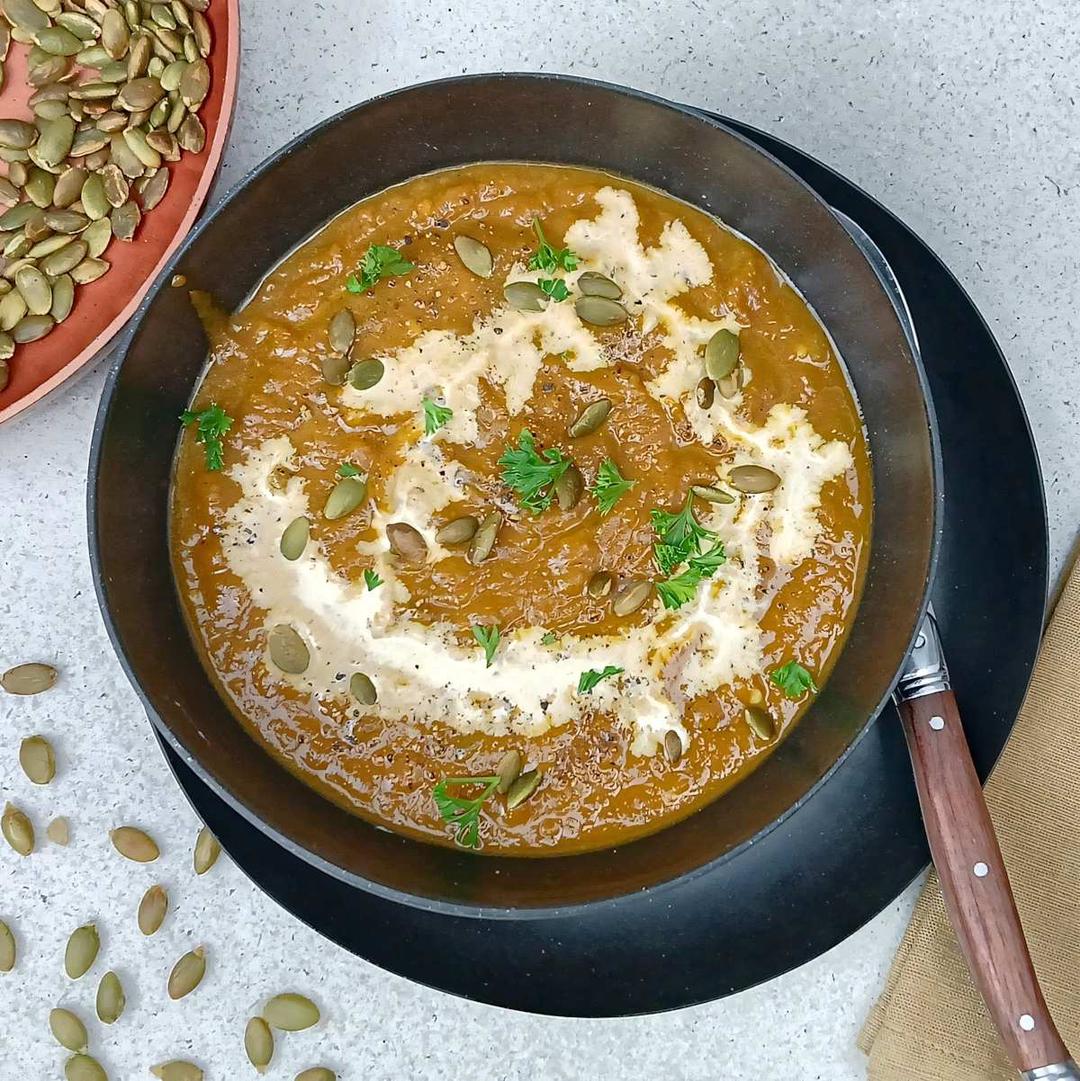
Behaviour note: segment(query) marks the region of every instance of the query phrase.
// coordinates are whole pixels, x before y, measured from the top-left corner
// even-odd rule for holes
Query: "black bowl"
[[[561,910],[667,884],[732,856],[791,812],[838,763],[887,698],[924,609],[938,532],[940,486],[933,417],[918,368],[887,296],[854,243],[815,193],[780,163],[720,123],[636,92],[565,77],[508,75],[471,77],[422,85],[371,101],[318,126],[261,166],[188,238],[150,297],[103,400],[92,458],[90,541],[102,609],[116,648],[155,725],[198,775],[246,817],[292,851],[354,885],[408,904],[496,918]],[[230,310],[240,306],[271,268],[335,215],[364,197],[423,172],[481,160],[556,162],[598,168],[660,188],[721,218],[769,253],[823,320],[846,363],[862,407],[873,458],[875,508],[870,569],[854,626],[826,687],[801,722],[765,762],[730,792],[684,821],[618,849],[543,859],[484,857],[418,842],[379,829],[318,795],[261,748],[232,715],[203,667],[185,625],[168,555],[168,499],[179,414],[189,402],[204,365],[208,341],[184,291],[165,287],[174,272]]]

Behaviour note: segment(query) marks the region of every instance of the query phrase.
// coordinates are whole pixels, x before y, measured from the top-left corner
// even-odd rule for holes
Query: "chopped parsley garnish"
[[[442,406],[425,396],[422,401],[424,416],[424,430],[426,435],[431,435],[446,425],[453,415],[453,411],[448,407]]]
[[[180,420],[185,427],[189,427],[193,424],[197,424],[196,442],[204,445],[206,468],[211,471],[219,471],[223,465],[223,453],[222,438],[230,429],[234,420],[227,415],[221,407],[214,403],[209,407],[199,412],[188,410],[181,414]]]
[[[471,632],[476,640],[485,651],[485,667],[491,667],[496,650],[500,640],[500,632],[497,626],[486,627],[479,625],[471,625]]]
[[[380,585],[384,582],[377,573],[371,569],[365,569],[363,573],[364,580],[369,591],[376,589]]]
[[[414,265],[393,247],[382,245],[371,245],[359,263],[358,274],[350,275],[346,284],[347,291],[354,294],[360,294],[366,292],[384,278],[403,275],[414,269]]]
[[[558,449],[552,448],[539,453],[536,449],[534,436],[527,428],[520,433],[517,447],[508,447],[497,463],[503,468],[503,481],[513,490],[519,494],[521,505],[535,514],[550,507],[553,497],[553,486],[572,464]]]
[[[361,475],[361,471],[350,462],[342,462],[339,466],[337,472],[338,476],[344,478],[353,478]]]
[[[480,848],[479,827],[479,814],[484,803],[496,790],[500,782],[500,776],[494,775],[475,777],[448,777],[436,784],[433,791],[433,797],[441,818],[453,828],[456,843],[462,847],[476,849]],[[480,795],[470,798],[451,795],[448,790],[452,786],[464,786],[481,787]]]
[[[530,269],[550,272],[561,271],[572,271],[576,269],[578,264],[578,258],[569,248],[555,249],[547,241],[540,222],[538,218],[533,218],[533,228],[538,240],[538,249],[531,257],[528,265]]]
[[[560,302],[566,300],[570,294],[568,287],[563,279],[560,278],[556,279],[539,279],[537,283],[541,290],[555,301]]]
[[[770,677],[771,681],[782,690],[786,697],[793,699],[798,699],[808,692],[816,693],[818,688],[810,672],[796,661],[792,660],[771,672]]]
[[[693,497],[691,492],[681,512],[674,514],[656,508],[650,513],[657,539],[653,547],[654,560],[660,571],[668,576],[667,580],[657,583],[657,591],[666,609],[675,610],[693,599],[700,584],[712,576],[726,560],[724,546],[715,533],[700,525],[693,513]],[[673,572],[685,563],[685,569],[677,575]],[[705,548],[705,543],[711,543],[711,547]]]
[[[558,640],[558,635],[553,631],[547,631],[540,640],[542,645],[547,646],[555,644]]]
[[[607,515],[621,497],[633,488],[636,482],[623,478],[616,463],[608,457],[599,467],[595,481],[591,491],[595,498],[601,515]]]
[[[624,673],[624,669],[608,665],[601,671],[589,669],[581,674],[577,689],[580,694],[589,693],[604,679]]]

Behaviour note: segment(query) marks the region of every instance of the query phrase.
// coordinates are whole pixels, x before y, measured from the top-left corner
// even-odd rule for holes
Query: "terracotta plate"
[[[179,162],[170,165],[172,176],[167,196],[144,220],[133,243],[112,242],[105,257],[113,269],[97,282],[79,288],[72,314],[46,338],[18,348],[10,363],[10,382],[0,396],[0,423],[9,419],[54,390],[81,369],[93,362],[109,345],[135,311],[150,286],[198,216],[220,165],[234,108],[239,64],[239,0],[212,0],[206,14],[213,28],[213,45],[209,60],[212,74],[211,91],[199,114],[207,130],[207,143],[200,156],[185,152]],[[0,117],[31,118],[27,100],[32,92],[26,81],[27,47],[13,44],[5,66],[4,90],[0,96]]]

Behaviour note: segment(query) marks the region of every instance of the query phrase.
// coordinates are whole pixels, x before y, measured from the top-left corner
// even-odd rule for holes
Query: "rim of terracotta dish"
[[[220,120],[208,147],[205,164],[190,204],[172,238],[151,271],[118,315],[66,365],[32,391],[0,411],[0,424],[12,419],[56,390],[78,372],[98,359],[113,345],[199,217],[218,174],[233,120],[239,76],[240,0],[224,0],[228,15],[226,50]]]

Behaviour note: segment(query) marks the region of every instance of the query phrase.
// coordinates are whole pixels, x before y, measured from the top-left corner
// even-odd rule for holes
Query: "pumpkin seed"
[[[735,397],[743,387],[745,379],[745,371],[740,365],[732,372],[718,381],[716,385],[718,390],[722,397],[729,400]]]
[[[167,988],[169,996],[172,1000],[177,1000],[192,992],[200,983],[204,977],[206,965],[204,948],[200,946],[181,957],[172,970],[167,981]]]
[[[671,765],[676,765],[681,760],[683,752],[683,747],[681,738],[678,732],[674,730],[669,730],[665,733],[664,742],[664,750],[666,758]]]
[[[101,21],[101,45],[111,59],[119,60],[127,54],[130,40],[129,28],[121,12],[115,9],[111,9],[106,12]]]
[[[267,1023],[274,1028],[285,1031],[300,1031],[311,1027],[320,1021],[320,1011],[312,1001],[304,996],[296,993],[283,993],[269,999],[262,1013]]]
[[[16,273],[15,278],[16,286],[26,302],[28,310],[33,315],[45,315],[50,312],[52,305],[52,290],[48,280],[38,269],[32,266],[25,266]]]
[[[197,111],[203,103],[209,91],[210,81],[210,71],[207,62],[200,57],[187,66],[183,73],[179,87],[179,91],[181,98],[189,109]]]
[[[352,347],[354,342],[356,330],[355,318],[350,310],[344,309],[335,314],[331,320],[329,328],[329,339],[331,347],[336,353],[347,354]]]
[[[161,155],[148,144],[145,133],[138,128],[129,128],[122,133],[129,148],[142,164],[149,169],[159,169],[162,163]]]
[[[453,245],[458,256],[465,267],[472,273],[481,278],[489,278],[493,270],[493,260],[490,250],[484,244],[472,237],[460,233],[454,238]]]
[[[273,1035],[267,1022],[261,1017],[254,1017],[248,1020],[245,1030],[244,1039],[245,1051],[250,1062],[261,1075],[272,1060],[274,1049],[274,1042]]]
[[[55,277],[70,272],[84,260],[88,253],[88,245],[82,240],[74,240],[60,249],[48,254],[40,259],[39,266],[42,272],[51,277]]]
[[[306,517],[300,516],[292,521],[282,534],[280,541],[280,551],[286,560],[295,561],[303,554],[309,538],[310,522]]]
[[[135,827],[123,826],[110,831],[110,838],[115,849],[126,858],[135,862],[146,863],[155,861],[161,853],[155,841],[145,832]]]
[[[428,547],[421,533],[411,525],[401,522],[389,523],[386,529],[386,533],[390,548],[394,553],[409,563],[421,563],[425,561],[428,553]]]
[[[188,65],[187,60],[177,60],[165,67],[159,78],[162,87],[167,93],[171,93],[179,89],[183,75]]]
[[[0,817],[0,832],[11,847],[21,856],[28,856],[33,851],[35,841],[33,825],[26,814],[12,804],[8,803]]]
[[[137,204],[129,201],[122,206],[113,210],[110,216],[114,236],[121,241],[129,242],[133,239],[142,217],[141,212]]]
[[[607,571],[598,571],[589,578],[586,586],[586,590],[589,596],[599,599],[608,595],[612,590],[614,583],[614,575]]]
[[[296,630],[288,624],[277,624],[270,630],[268,638],[268,646],[271,659],[277,668],[288,674],[301,674],[306,670],[310,662],[310,654],[307,646]]]
[[[572,424],[568,427],[568,435],[572,438],[578,438],[595,433],[611,414],[612,404],[608,398],[601,398],[587,406]]]
[[[343,385],[346,381],[351,365],[347,356],[334,353],[323,357],[320,364],[322,377],[325,383],[335,386]]]
[[[75,283],[82,285],[92,283],[105,275],[111,268],[111,264],[101,259],[87,258],[70,272],[72,278]]]
[[[34,39],[36,45],[50,55],[70,57],[74,56],[84,48],[83,41],[69,30],[61,26],[51,26],[43,29],[35,34]]]
[[[164,4],[156,4],[151,7],[150,16],[153,21],[160,26],[174,30],[177,28],[177,21],[169,8]]]
[[[382,361],[372,358],[356,362],[350,369],[348,379],[353,388],[361,391],[370,389],[379,383],[383,377],[385,369]]]
[[[337,1081],[337,1077],[333,1070],[325,1067],[314,1067],[305,1070],[296,1076],[295,1081]]]
[[[97,1015],[100,1021],[105,1024],[112,1024],[116,1022],[123,1012],[126,1002],[126,997],[120,980],[116,973],[110,970],[103,975],[97,990],[95,1005]]]
[[[94,221],[106,218],[110,210],[110,205],[104,187],[104,180],[101,174],[90,174],[81,191],[81,200],[85,213]]]
[[[65,78],[70,74],[72,64],[69,58],[61,56],[49,56],[47,60],[31,66],[27,74],[27,80],[31,86],[41,87]]]
[[[0,972],[8,972],[13,970],[17,956],[17,948],[14,935],[7,923],[0,919]]]
[[[7,385],[9,377],[9,366],[8,361],[14,352],[15,344],[10,335],[0,332],[0,391],[4,390]]]
[[[160,129],[149,132],[147,136],[147,141],[149,145],[159,152],[165,161],[174,162],[179,160],[181,156],[180,147],[175,137],[166,131]],[[166,176],[171,175],[162,170]],[[152,115],[151,123],[155,122]]]
[[[208,872],[214,865],[219,857],[221,850],[220,843],[208,827],[203,826],[198,834],[193,853],[193,867],[197,875],[202,875]]]
[[[760,706],[753,705],[744,708],[744,719],[755,735],[764,740],[771,740],[775,737],[777,730],[776,722],[769,712]]]
[[[759,494],[773,491],[782,482],[778,474],[762,466],[754,465],[742,465],[731,469],[728,474],[728,482],[736,490],[745,494]]]
[[[19,189],[6,177],[0,177],[0,202],[9,205],[14,205],[20,200],[21,196]]]
[[[502,523],[502,515],[495,510],[487,514],[480,523],[472,540],[467,555],[468,561],[472,564],[477,565],[487,559],[491,554],[495,546]]]
[[[130,81],[124,84],[117,95],[115,103],[117,107],[122,108],[129,112],[135,112],[152,108],[164,95],[164,91],[159,81],[149,77],[142,77]]]
[[[87,924],[76,929],[70,936],[65,949],[64,967],[66,975],[71,979],[79,979],[91,968],[98,954],[100,942],[95,924]]]
[[[62,100],[48,100],[41,103],[33,108],[35,115],[40,118],[48,120],[54,120],[66,115],[70,115],[70,104],[66,98]]]
[[[48,784],[55,775],[55,757],[51,744],[43,736],[32,736],[26,738],[21,742],[19,754],[20,765],[31,782],[40,785]]]
[[[75,60],[81,67],[100,70],[113,61],[106,50],[100,43],[93,43],[86,46],[81,52],[76,55]]]
[[[618,301],[622,295],[622,289],[608,277],[593,271],[586,271],[577,277],[576,286],[580,293],[587,296],[599,296]]]
[[[350,678],[350,692],[355,699],[363,705],[368,706],[376,704],[377,700],[377,690],[372,680],[364,673],[357,672]]]
[[[7,148],[24,150],[34,145],[38,138],[38,129],[32,124],[25,121],[13,119],[1,119],[0,124],[0,145]]]
[[[438,530],[436,534],[436,540],[443,545],[453,545],[460,544],[470,541],[476,533],[479,526],[479,521],[474,515],[464,515],[449,522]]]
[[[200,154],[205,147],[206,139],[206,129],[196,115],[189,114],[185,115],[176,132],[177,138],[182,148],[196,154]],[[182,100],[178,104],[183,105]]]
[[[137,920],[140,931],[145,936],[153,935],[161,927],[168,909],[168,895],[166,889],[160,885],[154,885],[147,890],[140,902],[137,916]]]
[[[625,307],[609,297],[596,295],[585,295],[578,298],[575,303],[575,310],[582,321],[590,325],[604,327],[617,325],[629,320],[629,314]]]
[[[143,76],[147,71],[149,62],[152,56],[152,43],[150,35],[140,31],[132,37],[127,60],[127,81],[133,81]]]
[[[495,772],[500,779],[497,787],[497,791],[504,794],[508,792],[511,787],[519,777],[524,761],[522,754],[517,749],[513,749],[504,754]]]
[[[530,797],[539,785],[541,778],[540,770],[532,769],[521,774],[510,786],[506,794],[506,806],[508,810],[512,810]]]
[[[0,330],[6,332],[13,331],[14,327],[18,325],[26,313],[26,306],[21,294],[13,290],[0,298]],[[4,677],[0,677],[0,685],[10,693],[23,694],[33,694],[48,688],[51,682],[35,690],[13,690],[9,683],[16,687],[23,686],[35,686],[37,682],[24,677],[11,677],[11,673],[5,673]]]
[[[150,1068],[150,1073],[161,1081],[203,1081],[204,1075],[203,1070],[193,1063],[185,1060],[172,1060],[172,1061],[157,1065]]]
[[[54,15],[55,22],[76,36],[82,41],[94,41],[100,36],[101,28],[90,16],[79,12],[70,12],[64,11]]]
[[[691,491],[693,495],[708,502],[716,504],[731,504],[735,502],[735,498],[729,493],[718,487],[710,485],[691,485]]]
[[[51,1010],[49,1016],[49,1027],[54,1037],[61,1046],[68,1050],[76,1053],[86,1051],[88,1044],[88,1037],[86,1027],[80,1018],[70,1010],[58,1007]]]
[[[69,168],[57,178],[54,187],[53,204],[59,209],[66,209],[79,200],[88,175],[85,169],[78,167]]]
[[[705,377],[700,380],[696,389],[696,400],[698,407],[704,410],[708,410],[712,407],[715,397],[716,384],[709,378]]]
[[[572,463],[556,481],[553,487],[558,504],[561,510],[568,511],[574,508],[579,501],[584,491],[584,482],[581,471]]]
[[[511,308],[519,311],[532,312],[542,311],[549,299],[548,295],[534,282],[524,281],[515,281],[505,286],[503,291],[505,299]]]
[[[282,490],[286,488],[290,480],[296,473],[285,465],[277,465],[271,472],[268,481],[270,488],[276,490]],[[186,279],[181,275],[177,275],[172,282],[173,287],[179,288],[186,284]],[[176,278],[183,279],[178,283]]]
[[[623,584],[615,591],[612,601],[612,609],[615,615],[620,617],[630,615],[638,610],[651,598],[653,591],[653,585],[650,581],[630,580]]]
[[[42,10],[29,0],[1,0],[0,9],[7,20],[12,26],[24,31],[35,33],[49,26],[49,20]]]
[[[705,369],[708,376],[716,382],[731,374],[739,363],[739,337],[727,329],[720,329],[712,336],[706,346],[705,353]]]
[[[5,22],[0,27],[0,63],[7,59],[10,47],[11,35],[11,29]]]
[[[61,816],[54,819],[48,824],[46,831],[46,836],[51,843],[63,846],[67,845],[70,839],[69,826],[67,818]]]
[[[199,12],[195,12],[192,16],[191,23],[196,46],[201,57],[208,58],[212,49],[212,31],[208,19]]]
[[[88,256],[95,259],[104,253],[112,239],[112,228],[111,221],[106,216],[94,221],[82,232],[81,236],[88,248]],[[56,286],[54,282],[54,293]]]
[[[9,209],[0,216],[0,230],[7,231],[21,229],[34,213],[36,208],[32,205],[24,203]],[[29,171],[27,171],[24,183],[29,179]]]
[[[91,1056],[79,1053],[69,1058],[65,1064],[65,1081],[108,1081],[108,1077],[102,1066]]]
[[[40,160],[47,165],[56,166],[65,159],[72,148],[75,134],[75,121],[69,116],[62,116],[52,120],[45,120],[40,123],[40,135],[36,148]]]
[[[328,496],[323,512],[324,517],[328,520],[334,521],[346,516],[360,506],[367,494],[367,484],[365,478],[353,477],[339,479]]]

